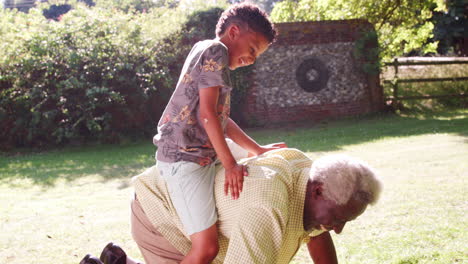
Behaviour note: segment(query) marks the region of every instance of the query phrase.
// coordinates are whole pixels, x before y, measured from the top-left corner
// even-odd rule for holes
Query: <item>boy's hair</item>
[[[267,14],[262,10],[255,5],[248,3],[242,3],[240,4],[236,4],[232,6],[221,14],[216,27],[216,36],[219,37],[223,35],[228,27],[232,24],[236,24],[245,29],[249,29],[261,34],[271,43],[275,41],[277,33],[272,23],[269,19]]]

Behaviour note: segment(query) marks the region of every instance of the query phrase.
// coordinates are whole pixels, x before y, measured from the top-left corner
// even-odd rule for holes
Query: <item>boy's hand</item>
[[[228,191],[230,191],[231,195],[234,200],[238,199],[241,191],[242,193],[243,183],[244,179],[243,178],[244,176],[248,176],[247,167],[244,165],[242,165],[237,164],[232,167],[228,169],[225,170],[225,182],[224,187],[225,195],[228,195]]]

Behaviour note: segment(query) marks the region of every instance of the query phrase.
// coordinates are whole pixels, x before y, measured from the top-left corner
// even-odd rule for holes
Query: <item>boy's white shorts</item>
[[[166,182],[170,197],[187,234],[190,235],[205,230],[215,224],[217,220],[214,193],[214,182],[216,174],[216,165],[220,163],[217,161],[205,166],[201,166],[192,162],[183,161],[172,163],[157,161],[156,165],[161,176]],[[231,140],[227,140],[228,145],[233,155],[236,160],[247,157],[247,151],[241,148]]]
[[[172,163],[157,161],[156,165],[161,176],[166,182],[170,197],[187,234],[190,235],[205,230],[217,222],[217,215],[215,207],[214,192],[214,183],[216,168],[215,162],[205,166],[201,166],[195,163],[183,161]]]

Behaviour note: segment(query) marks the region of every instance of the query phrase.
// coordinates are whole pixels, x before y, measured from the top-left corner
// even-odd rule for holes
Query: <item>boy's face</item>
[[[237,68],[250,65],[254,63],[257,57],[266,51],[269,46],[269,42],[262,34],[246,29],[242,29],[236,25],[231,25],[228,29],[227,33],[228,33],[229,42],[224,44],[227,44],[229,55],[229,67],[232,71]]]

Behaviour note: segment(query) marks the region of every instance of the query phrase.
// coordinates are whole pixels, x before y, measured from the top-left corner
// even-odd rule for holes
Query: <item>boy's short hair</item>
[[[275,41],[277,33],[272,23],[269,19],[267,14],[262,10],[255,5],[250,3],[242,3],[233,5],[222,13],[218,21],[216,28],[216,36],[219,37],[223,35],[228,27],[232,24],[236,24],[240,26],[245,28],[245,25],[249,29],[261,34],[271,43]]]

